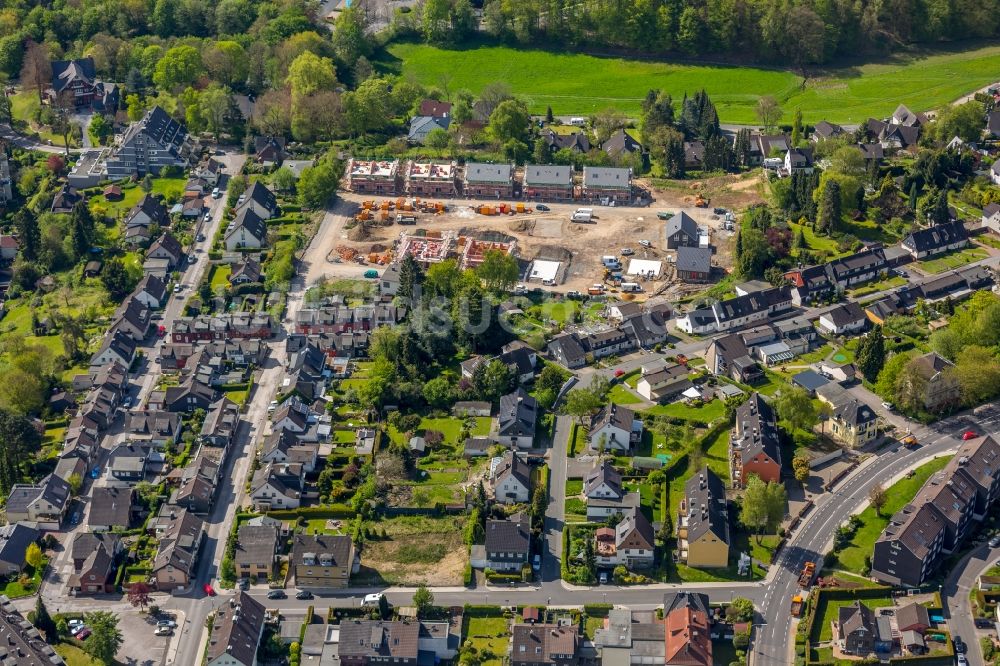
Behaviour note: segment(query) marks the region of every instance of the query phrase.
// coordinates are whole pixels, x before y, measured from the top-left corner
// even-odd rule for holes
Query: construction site
[[[354,212],[344,220],[339,237],[325,239],[327,264],[321,273],[332,276],[357,277],[372,267],[385,266],[410,253],[425,266],[453,257],[464,268],[476,268],[488,250],[502,250],[517,257],[525,284],[556,292],[586,292],[599,282],[612,294],[624,284],[638,285],[632,295],[640,299],[659,293],[677,299],[706,289],[706,284],[689,284],[679,279],[675,267],[676,251],[666,249],[666,220],[682,211],[695,220],[701,232],[709,236],[712,249],[712,283],[731,270],[734,231],[719,212],[719,205],[737,211],[760,200],[758,181],[728,176],[726,181],[714,184],[713,188],[689,186],[685,189],[652,189],[655,199],[650,207],[609,206],[592,208],[589,222],[572,222],[580,208],[574,203],[479,201],[471,199],[404,197],[380,199],[353,193],[341,193],[342,209],[353,206]],[[620,270],[608,270],[607,258],[613,256],[620,259]]]

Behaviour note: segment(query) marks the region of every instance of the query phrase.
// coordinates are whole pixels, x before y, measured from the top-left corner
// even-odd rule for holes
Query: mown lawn
[[[615,384],[612,388],[609,394],[609,398],[610,402],[621,405],[639,404],[643,400],[622,384]]]
[[[917,267],[926,272],[934,274],[962,267],[972,262],[987,258],[988,252],[984,249],[976,247],[970,247],[964,249],[947,253],[939,257],[933,259],[921,261],[917,263]]]
[[[869,117],[886,117],[901,103],[918,112],[936,108],[996,80],[995,63],[1000,55],[1000,46],[990,46],[966,51],[893,59],[840,69],[830,68],[825,76],[810,77],[805,83],[796,72],[747,67],[679,64],[495,46],[450,50],[416,43],[393,43],[378,64],[432,87],[446,77],[453,89],[466,88],[476,95],[489,84],[500,81],[528,100],[531,112],[541,114],[550,105],[557,115],[592,113],[612,106],[638,118],[641,102],[649,88],[669,89],[676,99],[704,88],[711,97],[723,122],[756,124],[755,106],[760,95],[773,95],[785,110],[783,121],[790,122],[796,109],[801,109],[808,124],[824,119],[834,122],[863,122]]]
[[[657,405],[645,411],[645,413],[656,415],[665,415],[686,420],[709,423],[725,415],[725,404],[719,400],[712,400],[711,402],[705,403],[698,407],[691,406],[683,402],[677,402],[664,405]]]
[[[54,648],[57,653],[63,658],[68,666],[99,666],[100,662],[96,661],[80,648],[70,643],[58,643]]]
[[[840,564],[838,568],[857,574],[862,574],[865,566],[865,558],[871,556],[874,544],[887,524],[890,517],[911,501],[924,482],[935,472],[943,468],[952,456],[943,456],[925,463],[916,469],[912,477],[903,479],[886,489],[886,502],[879,516],[870,505],[858,516],[863,523],[853,538],[850,545],[842,550],[837,556]]]
[[[210,286],[213,292],[227,288],[229,284],[228,279],[231,273],[231,266],[228,264],[220,264],[212,267],[210,282]]]
[[[445,418],[425,418],[421,420],[417,432],[418,436],[429,430],[439,431],[443,434],[445,443],[457,444],[464,420],[454,417]],[[471,436],[484,436],[489,434],[491,419],[487,417],[475,417],[476,427],[471,431]],[[389,427],[389,436],[393,441],[402,442],[405,434],[398,432],[395,428]]]
[[[508,620],[501,616],[491,616],[485,617],[467,616],[465,638],[476,649],[482,666],[500,666],[509,642]]]
[[[817,619],[813,625],[810,640],[814,642],[832,640],[832,623],[839,617],[839,608],[853,605],[854,600],[823,600],[816,611]],[[886,598],[865,599],[863,603],[871,609],[885,607],[891,607],[893,603],[892,598],[888,596],[889,588],[885,588],[887,593]]]

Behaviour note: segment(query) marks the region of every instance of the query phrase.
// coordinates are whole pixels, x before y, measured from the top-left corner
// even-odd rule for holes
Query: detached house
[[[819,317],[819,328],[832,335],[849,335],[859,333],[868,327],[868,318],[864,311],[858,303],[853,301],[848,301],[833,308]]]
[[[258,525],[243,524],[238,530],[234,561],[237,576],[242,579],[254,577],[261,579],[268,579],[272,576],[279,549],[279,531],[276,526],[264,524]]]
[[[633,511],[624,516],[615,527],[599,527],[595,533],[595,549],[596,561],[599,566],[612,567],[623,565],[630,569],[646,568],[653,565],[655,549],[653,529],[648,520],[641,511]]]
[[[588,521],[602,522],[611,517],[619,515],[624,516],[630,515],[638,510],[640,499],[637,492],[625,493],[620,472],[607,461],[602,461],[599,465],[590,470],[584,478],[583,492],[586,499]]]
[[[640,154],[644,151],[642,145],[623,129],[619,129],[606,141],[602,144],[601,148],[607,155],[613,159],[621,159],[636,154]]]
[[[590,447],[596,451],[629,451],[634,443],[638,442],[642,434],[642,421],[636,417],[635,412],[625,407],[612,403],[600,410],[591,420],[589,434]]]
[[[214,616],[209,640],[205,652],[205,666],[258,666],[257,649],[263,632],[265,621],[265,606],[242,590],[238,590],[229,604],[222,604]]]
[[[37,523],[40,529],[58,530],[67,510],[71,494],[68,483],[55,475],[49,475],[37,484],[15,484],[9,493],[5,507],[7,520],[12,523],[25,521]]]
[[[60,107],[67,106],[73,109],[88,108],[98,111],[116,112],[119,102],[119,91],[116,85],[97,80],[93,58],[87,57],[73,60],[60,60],[51,62],[52,77],[51,86],[46,92],[49,103]]]
[[[298,508],[301,504],[303,488],[303,470],[301,464],[281,463],[269,463],[256,471],[251,482],[250,495],[256,507],[260,510],[265,511],[273,509],[291,509]]]
[[[497,442],[519,448],[532,448],[538,411],[537,401],[520,387],[512,393],[501,397],[498,415],[498,429]]]
[[[679,212],[669,219],[665,229],[667,249],[676,249],[683,246],[692,247],[698,247],[699,243],[699,235],[697,223],[687,214],[683,212]]]
[[[496,459],[491,469],[492,488],[494,501],[503,504],[512,504],[527,503],[530,499],[530,490],[531,468],[515,451],[506,451],[502,457]]]
[[[531,536],[530,521],[524,513],[518,513],[506,519],[488,519],[486,523],[485,546],[486,568],[501,572],[520,571],[529,561]]]
[[[687,592],[672,592],[665,595],[663,612],[665,632],[665,644],[664,665],[669,666],[709,666],[713,665],[710,619],[712,615],[707,594]]]
[[[349,583],[349,578],[352,572],[355,558],[355,548],[350,538],[346,536],[312,535],[298,533],[294,535],[289,562],[295,577],[295,585],[301,588],[346,588]]]
[[[241,202],[237,205],[235,211],[238,217],[244,210],[249,210],[262,220],[267,220],[278,215],[279,208],[275,194],[259,181],[255,181],[241,196]]]
[[[877,414],[867,405],[854,398],[842,401],[834,410],[831,419],[831,430],[834,436],[850,448],[860,448],[876,438],[878,434],[877,421]]]
[[[916,387],[922,392],[924,408],[931,412],[939,412],[957,405],[960,399],[960,386],[954,370],[954,364],[935,352],[930,352],[911,360],[924,386]]]
[[[876,615],[862,601],[855,601],[850,605],[839,608],[837,627],[837,638],[842,651],[846,653],[861,656],[866,656],[874,652],[885,652],[892,649],[893,641],[891,625],[888,616]]]
[[[267,245],[267,229],[265,221],[250,207],[243,207],[234,220],[228,226],[224,236],[224,244],[228,251],[261,249]]]

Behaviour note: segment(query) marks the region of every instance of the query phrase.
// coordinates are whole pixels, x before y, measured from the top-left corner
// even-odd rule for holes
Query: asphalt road
[[[985,543],[979,545],[962,559],[952,572],[950,572],[941,589],[942,600],[945,607],[944,611],[953,637],[961,637],[968,646],[967,657],[970,663],[976,665],[984,663],[979,637],[989,635],[996,636],[996,629],[978,630],[975,626],[969,594],[976,586],[976,578],[994,565],[1000,555],[1000,548],[991,548]],[[996,621],[995,615],[991,620]]]

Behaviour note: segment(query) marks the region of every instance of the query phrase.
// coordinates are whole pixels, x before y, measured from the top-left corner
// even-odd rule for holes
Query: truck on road
[[[804,565],[798,581],[798,586],[806,591],[811,586],[816,573],[815,562],[809,561]]]

